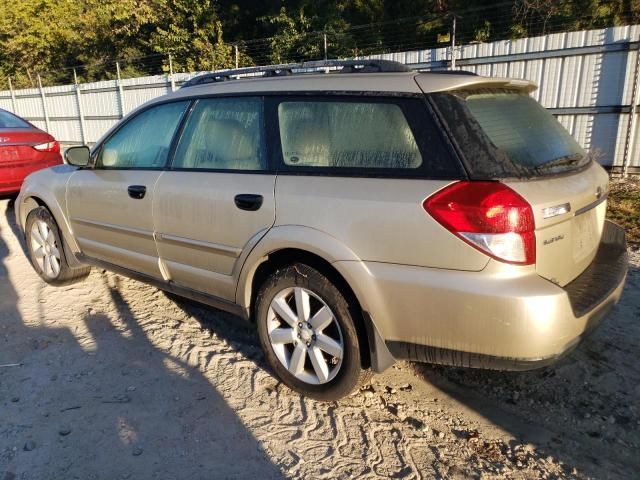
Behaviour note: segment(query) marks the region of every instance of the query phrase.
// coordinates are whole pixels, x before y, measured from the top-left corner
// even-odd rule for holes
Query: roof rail
[[[476,73],[471,71],[465,70],[429,70],[427,71],[419,71],[422,73],[436,74],[449,75],[459,75],[476,76],[480,76]]]
[[[258,78],[284,76],[297,74],[314,73],[376,73],[405,72],[412,71],[405,65],[395,61],[371,59],[364,59],[360,60],[330,60],[310,61],[299,63],[283,64],[260,67],[250,67],[207,73],[195,77],[182,84],[181,89],[199,85],[222,82],[242,78],[260,77]]]
[[[309,61],[302,64],[304,68],[325,68],[329,67],[340,68],[339,73],[374,73],[408,72],[412,70],[403,63],[394,61],[381,59],[356,59],[354,60],[331,60]]]

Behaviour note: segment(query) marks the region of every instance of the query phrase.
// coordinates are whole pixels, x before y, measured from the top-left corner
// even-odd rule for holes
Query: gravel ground
[[[326,478],[632,478],[640,472],[640,361],[640,253],[633,253],[627,287],[621,304],[594,335],[553,368],[525,373],[486,372],[400,363],[340,403],[324,404],[299,397],[269,375],[253,331],[232,316],[167,296],[152,287],[95,269],[84,283],[57,289],[43,284],[25,259],[9,201],[0,200],[0,480],[43,479]]]

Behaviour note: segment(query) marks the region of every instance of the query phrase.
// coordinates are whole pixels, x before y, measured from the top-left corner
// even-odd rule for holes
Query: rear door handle
[[[242,210],[253,211],[257,211],[262,206],[263,202],[263,196],[255,194],[239,194],[234,197],[235,204],[238,208]]]
[[[128,187],[128,193],[131,198],[136,199],[143,199],[146,193],[146,186],[140,185],[132,185]]]

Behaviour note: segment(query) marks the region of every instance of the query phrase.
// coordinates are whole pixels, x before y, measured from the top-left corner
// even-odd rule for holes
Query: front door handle
[[[128,187],[128,193],[131,198],[136,199],[143,199],[146,193],[146,186],[138,185],[132,185]]]
[[[263,196],[255,194],[239,194],[234,197],[235,204],[239,209],[249,211],[256,211],[262,206],[263,202]]]

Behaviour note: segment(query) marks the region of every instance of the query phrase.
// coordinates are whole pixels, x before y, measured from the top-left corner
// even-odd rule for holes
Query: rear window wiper
[[[569,155],[558,158],[537,166],[535,169],[538,170],[546,170],[552,168],[566,166],[572,166],[577,164],[581,162],[585,157],[579,154],[572,154],[574,155]]]

